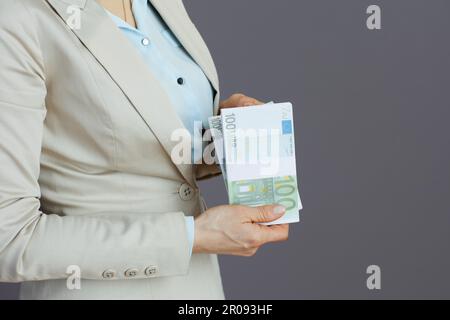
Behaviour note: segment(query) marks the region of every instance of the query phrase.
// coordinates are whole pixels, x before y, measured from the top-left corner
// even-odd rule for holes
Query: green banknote
[[[229,181],[228,186],[230,201],[231,204],[238,204],[252,206],[268,205],[276,203],[282,205],[286,208],[287,214],[290,212],[298,213],[299,205],[299,200],[297,190],[297,185],[296,176],[288,176],[265,178],[249,180]]]

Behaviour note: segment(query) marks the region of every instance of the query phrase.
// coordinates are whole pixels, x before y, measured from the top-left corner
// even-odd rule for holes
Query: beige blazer
[[[218,173],[217,166],[174,165],[169,155],[176,142],[170,139],[172,131],[183,126],[168,97],[137,51],[114,24],[105,11],[95,0],[0,0],[0,282],[22,282],[21,297],[35,299],[223,299],[223,291],[216,255],[196,254],[190,257],[184,215],[199,215],[205,208],[195,180]],[[199,64],[217,92],[215,99],[215,114],[218,108],[219,88],[217,73],[207,47],[186,12],[181,0],[151,0],[154,6],[194,60]],[[81,273],[81,289],[69,289],[66,280],[74,265]],[[71,18],[78,7],[80,14],[80,29]]]

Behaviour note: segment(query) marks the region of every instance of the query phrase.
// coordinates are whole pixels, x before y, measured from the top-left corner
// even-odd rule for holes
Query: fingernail
[[[275,215],[279,215],[284,213],[285,211],[285,207],[280,205],[278,205],[274,207],[273,212]]]

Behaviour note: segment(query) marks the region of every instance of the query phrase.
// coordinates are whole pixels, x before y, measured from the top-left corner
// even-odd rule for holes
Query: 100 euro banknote
[[[220,127],[219,138],[223,140],[223,148],[216,149],[216,154],[222,164],[230,203],[257,206],[276,203],[283,205],[286,209],[286,214],[281,218],[268,224],[294,223],[299,221],[299,211],[302,207],[297,186],[297,180],[292,106],[290,103],[280,103],[240,108],[224,109],[220,117],[221,127],[216,120],[215,127]]]

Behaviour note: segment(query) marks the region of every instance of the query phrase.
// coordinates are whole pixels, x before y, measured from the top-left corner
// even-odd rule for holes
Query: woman
[[[284,208],[275,205],[256,208],[227,205],[205,209],[195,180],[218,174],[217,165],[174,163],[170,155],[177,142],[171,139],[172,133],[181,128],[192,134],[194,120],[206,124],[207,116],[219,113],[218,109],[259,103],[254,99],[239,94],[219,103],[218,78],[210,55],[201,37],[190,20],[180,0],[137,0],[131,1],[115,0],[1,0],[0,8],[0,282],[22,282],[21,297],[27,299],[223,299],[223,292],[216,254],[251,255],[264,243],[285,240],[288,234],[288,226],[265,227],[256,223],[275,220],[283,214]]]

